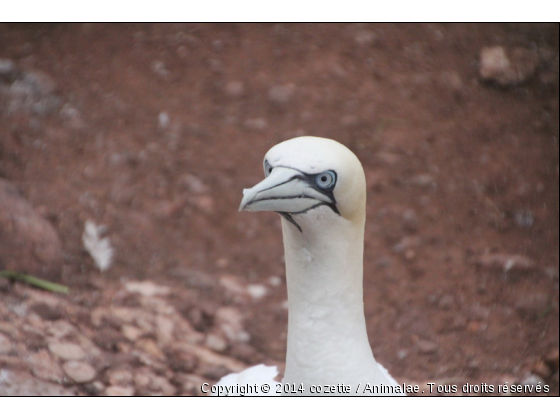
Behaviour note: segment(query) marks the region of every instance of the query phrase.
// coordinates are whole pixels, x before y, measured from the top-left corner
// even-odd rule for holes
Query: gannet
[[[366,202],[366,185],[364,171],[358,158],[345,146],[333,140],[315,137],[298,137],[275,145],[266,154],[264,160],[265,179],[253,187],[244,191],[239,211],[274,211],[281,215],[288,295],[288,330],[285,374],[280,389],[290,395],[317,395],[319,387],[330,394],[334,390],[325,386],[348,385],[352,394],[373,395],[363,389],[367,385],[387,385],[379,393],[390,393],[398,384],[374,358],[367,336],[363,300],[363,261]],[[272,383],[277,369],[260,365],[240,373],[227,375],[218,384],[249,384],[254,377],[264,374],[266,383]],[[348,388],[337,388],[340,394],[346,395]],[[270,395],[276,392],[273,386]]]

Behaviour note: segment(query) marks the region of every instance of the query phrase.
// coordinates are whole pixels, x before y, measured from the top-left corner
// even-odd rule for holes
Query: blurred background
[[[242,191],[262,179],[263,154],[276,143],[302,134],[333,138],[352,148],[364,165],[368,190],[364,287],[368,331],[375,356],[401,383],[494,384],[512,383],[549,385],[549,394],[558,395],[559,133],[559,24],[0,24],[0,269],[29,274],[70,287],[67,296],[35,288],[5,273],[0,279],[0,395],[198,395],[203,382],[213,383],[225,374],[262,362],[284,366],[287,318],[282,239],[278,214],[237,213]],[[86,221],[94,223],[83,239]]]

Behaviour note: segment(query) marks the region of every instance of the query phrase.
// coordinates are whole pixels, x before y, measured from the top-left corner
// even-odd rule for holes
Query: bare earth
[[[54,294],[0,277],[0,395],[200,395],[202,382],[215,383],[222,375],[261,362],[283,365],[286,342],[286,295],[279,215],[237,213],[242,190],[262,179],[262,157],[277,142],[304,134],[332,138],[349,146],[362,161],[368,180],[365,268],[365,303],[369,335],[375,356],[399,381],[419,384],[425,395],[441,395],[425,384],[458,385],[453,395],[463,394],[462,385],[493,384],[495,396],[501,384],[548,385],[549,393],[532,387],[534,395],[558,395],[559,302],[559,132],[558,25],[322,24],[24,25],[0,24],[0,268],[30,273],[71,287],[70,295]],[[115,251],[113,266],[101,273],[81,242],[86,220],[103,225]],[[481,51],[499,45],[509,58],[501,71],[482,66]]]

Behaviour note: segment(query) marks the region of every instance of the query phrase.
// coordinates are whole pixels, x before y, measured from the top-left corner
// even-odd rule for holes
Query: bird
[[[339,394],[402,394],[400,386],[375,359],[367,336],[363,298],[363,262],[366,209],[366,184],[364,170],[357,156],[344,145],[334,140],[319,137],[303,136],[284,141],[272,147],[265,155],[263,165],[265,178],[252,188],[244,189],[239,211],[276,211],[281,217],[288,297],[288,327],[285,372],[282,383],[273,381],[277,373],[276,367],[255,366],[240,373],[228,374],[216,386],[246,385],[258,381],[272,385],[271,393],[294,395]]]

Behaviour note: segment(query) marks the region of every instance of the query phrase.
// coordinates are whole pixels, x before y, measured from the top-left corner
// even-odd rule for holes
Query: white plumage
[[[351,390],[362,394],[365,384],[387,386],[380,393],[391,391],[398,385],[385,369],[375,361],[367,336],[363,305],[363,255],[366,191],[365,176],[359,159],[347,148],[334,140],[312,137],[300,137],[277,144],[266,154],[264,162],[265,179],[250,189],[246,189],[239,210],[258,211],[275,211],[281,214],[285,256],[288,293],[288,333],[286,367],[283,384],[303,384],[303,393],[309,394],[315,385],[349,385]],[[217,385],[244,383],[257,377],[261,381],[271,384],[277,372],[261,365],[237,374],[231,374],[223,378]]]

